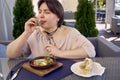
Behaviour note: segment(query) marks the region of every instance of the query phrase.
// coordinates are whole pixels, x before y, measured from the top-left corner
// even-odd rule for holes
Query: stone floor
[[[120,47],[120,34],[113,34],[110,29],[110,25],[108,24],[106,29],[105,27],[105,23],[97,22],[96,23],[96,27],[99,31],[99,35],[97,35],[103,37],[109,41],[110,41],[116,45]]]

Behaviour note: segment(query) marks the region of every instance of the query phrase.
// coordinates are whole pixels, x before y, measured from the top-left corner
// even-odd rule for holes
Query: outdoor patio
[[[100,36],[104,38],[109,41],[110,41],[116,45],[120,47],[120,34],[115,34],[111,32],[110,28],[110,24],[107,24],[107,27],[105,27],[105,22],[101,21],[96,21],[96,27],[99,31],[98,37],[99,36]],[[69,26],[74,27],[75,25],[75,23],[73,22],[67,22],[66,25]]]
[[[120,34],[113,34],[110,29],[110,25],[107,25],[107,28],[105,28],[105,23],[102,23],[98,21],[96,22],[96,26],[99,31],[99,35],[97,35],[103,37],[109,41],[110,41],[116,45],[120,47]]]

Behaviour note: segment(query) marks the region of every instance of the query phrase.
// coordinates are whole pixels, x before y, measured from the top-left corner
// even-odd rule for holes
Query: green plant
[[[62,25],[66,25],[66,23],[67,22],[63,21]]]
[[[76,18],[75,28],[79,30],[77,31],[80,31],[84,36],[89,37],[96,37],[98,34],[98,30],[96,28],[95,18],[94,7],[93,3],[89,0],[90,1],[86,0],[78,0],[79,3],[77,7],[77,11],[75,13],[75,20]]]
[[[106,4],[106,0],[98,0],[98,8],[101,9],[105,6],[103,5]]]
[[[32,0],[16,0],[15,7],[14,5],[13,12],[14,16],[13,23],[14,23],[13,30],[13,37],[16,38],[21,35],[24,30],[24,25],[27,20],[35,15],[34,11],[33,10]]]

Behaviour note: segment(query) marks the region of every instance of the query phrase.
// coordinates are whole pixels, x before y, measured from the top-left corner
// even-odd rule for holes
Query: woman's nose
[[[41,18],[45,17],[44,16],[44,13],[40,13],[39,16]]]

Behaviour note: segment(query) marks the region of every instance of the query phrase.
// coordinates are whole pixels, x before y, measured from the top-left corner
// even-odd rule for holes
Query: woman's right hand
[[[25,24],[25,30],[26,32],[31,33],[36,29],[37,23],[40,21],[36,18],[30,18]]]

